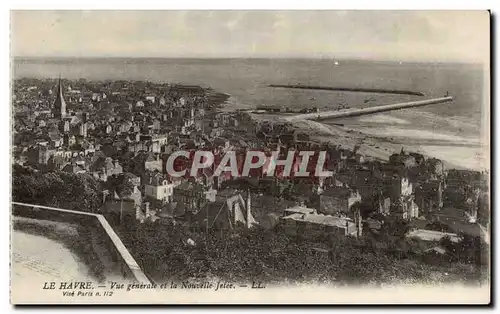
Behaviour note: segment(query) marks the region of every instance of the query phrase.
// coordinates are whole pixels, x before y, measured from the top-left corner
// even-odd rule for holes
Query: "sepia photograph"
[[[486,305],[491,302],[490,139],[490,12],[486,10],[451,11],[281,10],[80,10],[15,10],[10,12],[10,247],[11,304],[37,304],[469,304]]]

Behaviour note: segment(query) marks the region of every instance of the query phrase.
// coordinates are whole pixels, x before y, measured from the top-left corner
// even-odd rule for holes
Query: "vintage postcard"
[[[490,13],[486,11],[11,11],[11,303],[20,304],[490,304]]]

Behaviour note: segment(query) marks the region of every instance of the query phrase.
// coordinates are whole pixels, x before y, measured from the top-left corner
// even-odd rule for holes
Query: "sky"
[[[27,56],[36,57],[199,57],[218,58],[235,57],[276,58],[353,58],[360,59],[393,60],[484,62],[489,60],[489,13],[485,11],[11,11],[11,55],[17,57]]]

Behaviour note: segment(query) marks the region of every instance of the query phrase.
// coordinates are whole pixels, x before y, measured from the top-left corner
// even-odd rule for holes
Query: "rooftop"
[[[315,212],[316,210],[314,209],[301,206],[293,206],[295,207],[287,208],[284,210],[287,212],[291,212],[305,214],[311,214]]]
[[[416,229],[411,231],[407,234],[407,237],[416,238],[418,238],[424,241],[438,241],[447,236],[449,236],[451,241],[454,242],[459,242],[459,239],[456,233],[449,233],[431,230],[421,229]]]
[[[335,216],[319,214],[307,214],[295,213],[288,216],[283,217],[283,219],[289,219],[297,221],[301,221],[328,226],[332,226],[340,228],[346,228],[346,225],[353,225],[353,222],[348,218],[335,217]]]

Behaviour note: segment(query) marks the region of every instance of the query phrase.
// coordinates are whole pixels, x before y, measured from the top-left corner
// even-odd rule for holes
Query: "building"
[[[403,148],[402,148],[400,153],[391,155],[389,159],[390,164],[397,166],[401,166],[405,168],[411,168],[417,166],[417,162],[415,156],[406,153]]]
[[[145,179],[144,188],[144,192],[146,197],[156,200],[166,202],[168,203],[172,201],[173,194],[174,188],[174,184],[165,179],[160,173],[153,173],[147,175]]]
[[[390,214],[391,204],[391,199],[388,197],[384,197],[380,194],[377,200],[378,200],[378,212],[383,215],[388,215]]]
[[[70,162],[62,168],[62,171],[71,173],[76,174],[82,174],[86,173],[85,165],[80,162]]]
[[[160,155],[149,152],[140,152],[132,159],[133,165],[133,169],[132,173],[142,177],[144,176],[147,170],[153,171],[157,170],[162,172],[162,160],[158,157]]]
[[[166,136],[152,136],[151,143],[152,141],[151,148],[152,152],[155,153],[161,153],[163,147],[168,144],[168,137]]]
[[[136,203],[134,199],[125,199],[121,200],[117,197],[112,198],[107,200],[106,201],[101,208],[100,211],[104,213],[111,213],[115,215],[119,216],[123,219],[125,217],[138,217],[138,212],[141,208],[141,204]]]
[[[27,164],[35,167],[39,167],[41,165],[47,165],[50,158],[52,156],[55,154],[55,150],[47,148],[47,146],[40,145],[36,145],[38,146],[28,148],[27,153],[26,151],[27,160]]]
[[[63,140],[61,136],[57,130],[53,131],[55,132],[49,132],[48,135],[50,139],[50,145],[55,148],[57,148],[63,145]]]
[[[334,215],[340,213],[349,214],[353,205],[361,202],[361,196],[359,192],[346,187],[339,187],[335,186],[327,188],[323,191],[319,191],[321,194],[312,195],[310,199],[311,206],[313,206],[320,213],[330,215]]]
[[[442,161],[438,159],[434,158],[430,158],[426,161],[427,171],[431,176],[431,179],[438,180],[443,180],[446,175],[446,170],[444,165]]]
[[[66,103],[64,99],[62,91],[63,91],[61,80],[60,77],[58,83],[58,88],[56,96],[56,99],[53,104],[53,117],[58,119],[62,119],[66,117],[67,112]]]
[[[105,157],[98,157],[92,164],[89,169],[93,176],[98,179],[103,181],[107,181],[107,178],[110,176],[119,174],[123,172],[123,167],[119,164],[117,160],[113,160],[113,159],[109,157],[103,158]]]
[[[217,122],[217,124],[224,127],[229,125],[231,114],[229,113],[218,113],[215,117],[215,121],[213,122]]]
[[[190,181],[185,181],[178,185],[173,188],[173,201],[184,208],[185,213],[193,214],[197,213],[200,209],[204,207],[209,200],[206,198],[210,198],[207,194],[208,190],[201,184],[196,182]]]
[[[58,124],[59,132],[65,134],[70,132],[70,119],[68,118],[61,118],[61,120]]]
[[[385,184],[387,189],[386,194],[390,199],[391,203],[391,207],[390,211],[391,215],[398,216],[403,219],[411,219],[419,216],[419,209],[417,205],[414,201],[415,197],[413,186],[407,177],[395,176],[391,178],[386,179]]]
[[[162,106],[166,106],[167,103],[165,97],[163,96],[162,95],[159,99],[159,105]]]
[[[118,127],[117,132],[124,133],[129,132],[133,125],[134,124],[130,121],[120,121],[122,122],[118,123]]]
[[[200,229],[210,229],[223,230],[232,229],[239,225],[250,228],[256,225],[257,223],[251,212],[251,198],[248,192],[245,200],[241,194],[242,193],[235,192],[222,196],[217,196],[215,202],[209,202],[193,217],[193,221]]]
[[[309,208],[302,206],[295,206],[288,208],[284,209],[284,215],[286,216],[298,213],[305,214],[317,214],[317,210],[313,208]]]
[[[330,215],[317,214],[315,209],[300,207],[285,208],[285,216],[281,217],[281,222],[286,234],[293,236],[302,236],[308,238],[314,238],[328,235],[351,236],[357,236],[357,230],[356,225],[350,218],[342,217],[338,217]]]
[[[480,204],[479,200],[481,195],[481,192],[479,188],[474,188],[476,189],[470,189],[466,191],[466,195],[465,208],[469,218],[469,222],[474,223],[477,221],[479,205]]]
[[[424,213],[428,213],[438,211],[443,207],[443,182],[440,180],[429,180],[431,181],[421,183],[415,191],[415,202],[419,207],[420,211]]]
[[[460,240],[457,234],[453,233],[449,233],[431,230],[419,229],[414,229],[407,233],[406,237],[411,238],[415,238],[424,241],[439,241],[445,237],[449,237],[452,242],[458,243]]]
[[[63,137],[63,145],[67,147],[70,147],[76,144],[77,143],[76,138],[74,135],[64,134]]]

